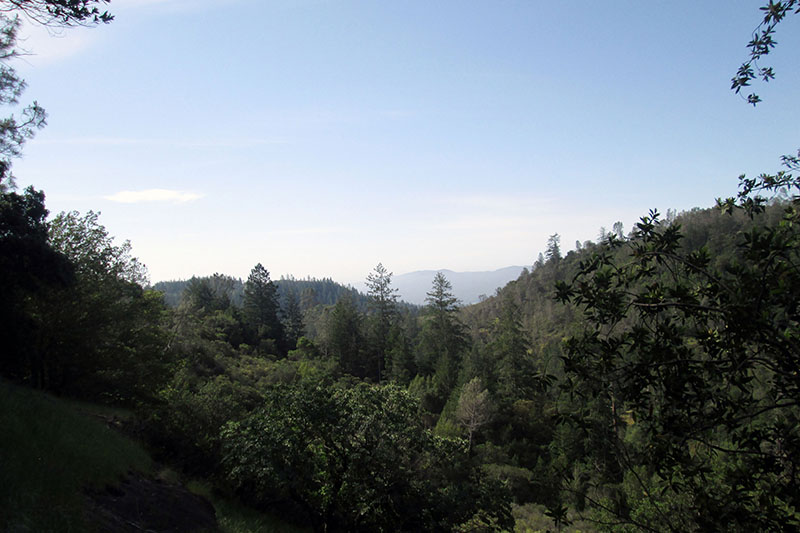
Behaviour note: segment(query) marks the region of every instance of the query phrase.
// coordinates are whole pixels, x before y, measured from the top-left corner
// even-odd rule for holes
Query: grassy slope
[[[301,533],[310,532],[309,529],[286,522],[275,516],[259,512],[247,507],[236,501],[231,500],[215,493],[207,483],[199,481],[189,481],[187,485],[188,490],[209,500],[215,508],[218,522],[220,529],[223,533],[247,533],[251,532],[266,533]]]
[[[82,490],[85,486],[99,488],[116,481],[128,471],[150,472],[153,466],[148,454],[138,445],[109,428],[103,423],[77,411],[74,404],[69,404],[48,395],[0,381],[0,523],[0,530],[59,531],[78,531],[84,529],[81,514],[84,503]]]
[[[147,453],[140,445],[111,429],[100,419],[90,415],[125,417],[127,413],[111,408],[57,398],[41,392],[14,385],[0,379],[0,531],[83,531],[88,528],[81,518],[85,504],[83,488],[99,488],[118,482],[129,470],[155,475],[155,466]],[[214,504],[221,531],[225,533],[304,531],[275,517],[256,512],[237,503],[214,495],[207,485],[196,482],[188,484],[189,490],[206,497]]]

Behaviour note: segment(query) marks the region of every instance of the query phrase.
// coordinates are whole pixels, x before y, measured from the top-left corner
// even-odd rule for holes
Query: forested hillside
[[[289,299],[293,298],[297,300],[300,307],[304,311],[317,305],[333,305],[346,294],[353,299],[362,310],[366,307],[367,297],[355,289],[336,282],[329,278],[319,279],[310,278],[302,279],[297,279],[293,277],[282,277],[275,281],[279,302],[282,308],[287,307]],[[168,306],[177,307],[187,286],[198,283],[205,283],[210,285],[214,291],[226,294],[234,305],[241,305],[244,297],[244,280],[221,274],[216,274],[208,277],[194,277],[189,280],[160,281],[153,284],[152,288],[164,294],[164,301]]]
[[[479,303],[462,308],[445,274],[432,274],[423,307],[401,303],[391,270],[379,262],[365,279],[366,295],[329,279],[272,279],[267,265],[256,263],[245,280],[222,274],[149,285],[147,271],[127,241],[117,242],[96,212],[65,211],[50,218],[43,192],[31,186],[19,191],[10,176],[11,160],[45,120],[37,103],[0,126],[0,422],[0,531],[206,530],[268,530],[266,516],[280,517],[276,529],[361,532],[592,531],[798,531],[800,524],[800,155],[783,156],[779,172],[740,178],[739,195],[682,213],[647,211],[628,232],[621,223],[564,254],[558,233],[549,237],[545,251],[513,281]],[[25,84],[5,62],[16,53],[17,14],[57,28],[111,22],[102,0],[0,2],[0,103],[16,102]],[[150,520],[109,522],[104,506],[124,492],[122,485],[137,478],[151,495],[165,489],[155,470],[196,487],[216,504],[185,494],[203,513],[196,525],[149,526]],[[775,74],[757,63],[774,47],[774,27],[786,16],[800,12],[800,2],[769,2],[749,48],[752,53],[732,81],[735,92]],[[248,525],[232,526],[225,508],[258,517]],[[178,512],[166,499],[149,505],[153,513]],[[130,504],[141,515],[141,500]]]
[[[346,290],[334,305],[301,306],[296,298],[278,299],[278,285],[259,264],[242,285],[241,304],[232,297],[233,277],[194,278],[186,283],[178,307],[167,307],[160,292],[143,290],[143,273],[125,245],[115,246],[95,215],[60,214],[45,233],[18,234],[29,251],[52,257],[47,274],[21,270],[34,283],[13,285],[7,324],[15,323],[11,358],[4,358],[3,374],[22,383],[95,401],[137,406],[140,433],[156,457],[190,475],[213,480],[219,491],[316,529],[364,530],[541,527],[560,527],[577,520],[590,530],[613,518],[647,529],[665,512],[678,529],[720,519],[718,515],[768,495],[757,486],[735,500],[729,491],[742,482],[718,455],[759,445],[760,462],[754,483],[768,482],[786,492],[763,512],[729,516],[730,524],[762,525],[794,520],[781,506],[792,499],[791,478],[782,481],[776,468],[792,460],[785,451],[796,428],[782,422],[796,408],[785,400],[794,384],[748,346],[777,325],[791,347],[791,313],[782,327],[749,300],[739,309],[730,291],[765,289],[771,306],[794,300],[784,256],[795,254],[794,203],[765,203],[763,211],[696,209],[665,221],[653,213],[622,238],[615,234],[562,255],[554,235],[545,256],[491,298],[460,309],[443,274],[435,275],[422,313],[399,306],[390,271],[379,264],[368,278],[368,301],[362,309]],[[709,342],[727,343],[729,312],[739,313],[752,306],[754,331],[741,339],[743,380],[725,385],[703,380],[678,391],[660,391],[651,369],[626,362],[638,352],[637,342],[654,342],[666,358],[690,350],[681,357],[712,370],[719,360],[705,359]],[[27,205],[44,214],[41,195],[5,193],[5,220]],[[703,511],[696,506],[695,478],[710,471],[718,477],[717,494],[705,495]],[[692,435],[686,425],[713,407],[723,410],[703,435]],[[752,285],[745,275],[765,260],[784,274]],[[683,394],[693,412],[664,414],[666,394]],[[674,455],[694,441],[719,452],[709,457]],[[755,437],[763,431],[775,432],[783,448],[766,451]],[[646,453],[668,431],[683,438],[649,457]],[[754,412],[745,424],[726,412],[730,404]],[[661,468],[676,470],[687,485],[673,484]],[[656,487],[662,493],[657,503],[643,498]],[[25,224],[33,231],[38,221],[27,217]],[[634,314],[637,305],[657,309]],[[775,398],[773,407],[763,406],[764,398]]]
[[[393,281],[397,288],[401,299],[418,305],[424,305],[426,296],[430,286],[430,281],[438,271],[444,274],[453,286],[453,294],[464,304],[470,304],[475,303],[488,296],[495,294],[496,290],[518,276],[523,267],[512,266],[493,271],[471,272],[455,272],[451,270],[428,270],[411,272],[395,276]],[[360,288],[360,284],[355,284]]]
[[[502,312],[503,306],[509,301],[518,308],[517,312],[522,326],[530,338],[534,352],[547,353],[555,349],[557,354],[563,340],[582,326],[581,315],[573,306],[566,306],[558,303],[555,297],[555,283],[572,280],[579,271],[581,261],[585,261],[603,244],[609,243],[607,238],[603,243],[586,242],[562,256],[560,249],[550,247],[547,253],[548,259],[541,258],[515,280],[500,290],[497,295],[477,304],[465,307],[461,310],[464,321],[470,328],[474,339],[478,339],[487,332],[491,324]],[[754,223],[747,214],[741,211],[735,211],[726,215],[716,208],[696,209],[660,219],[660,226],[674,226],[681,229],[680,249],[687,253],[705,249],[711,258],[711,267],[721,269],[735,261],[741,260],[741,234]],[[756,218],[758,222],[771,226],[779,225],[783,212],[782,204],[776,203]],[[626,236],[623,229],[621,236],[611,236],[615,245],[614,262],[622,262],[627,251],[615,244],[628,241],[636,235],[635,230]]]

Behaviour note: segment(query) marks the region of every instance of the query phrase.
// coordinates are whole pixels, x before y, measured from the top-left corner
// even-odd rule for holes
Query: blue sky
[[[110,7],[117,20],[105,27],[71,29],[58,36],[28,27],[25,45],[33,54],[14,64],[30,85],[22,101],[37,100],[49,113],[49,126],[26,146],[24,158],[14,164],[19,185],[44,188],[50,212],[96,210],[112,235],[132,242],[134,252],[148,267],[153,281],[221,272],[242,277],[259,261],[274,275],[327,276],[350,284],[364,278],[379,261],[396,273],[425,269],[490,270],[510,265],[531,265],[551,234],[560,233],[565,250],[621,220],[627,229],[649,209],[710,207],[716,197],[735,194],[738,174],[777,170],[780,156],[800,147],[796,54],[800,40],[797,19],[783,22],[771,60],[778,79],[757,89],[764,102],[754,109],[729,90],[730,79],[748,52],[745,46],[760,17],[759,2],[448,2],[401,2],[298,0],[282,3],[251,0],[115,0]]]

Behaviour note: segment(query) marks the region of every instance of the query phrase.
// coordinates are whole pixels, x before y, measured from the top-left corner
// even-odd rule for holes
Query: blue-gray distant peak
[[[482,295],[489,296],[495,294],[496,289],[504,286],[511,281],[517,279],[523,270],[523,266],[511,266],[492,271],[470,272],[457,272],[446,269],[416,271],[393,276],[392,285],[399,290],[400,299],[410,303],[421,305],[425,304],[426,293],[431,290],[433,280],[437,272],[443,273],[453,287],[453,294],[465,305],[478,302]],[[359,290],[365,290],[359,286]]]

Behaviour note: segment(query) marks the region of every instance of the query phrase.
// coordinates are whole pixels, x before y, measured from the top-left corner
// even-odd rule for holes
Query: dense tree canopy
[[[440,410],[457,384],[463,356],[468,346],[468,341],[462,324],[457,315],[459,301],[452,295],[452,286],[442,273],[437,273],[434,278],[431,291],[427,293],[427,305],[425,309],[416,360],[416,367],[419,374],[433,377],[433,389],[426,403],[434,405],[436,409]]]
[[[373,387],[363,384],[349,389],[319,387],[279,388],[268,392],[266,405],[241,423],[232,423],[225,429],[225,461],[232,481],[247,497],[265,501],[289,502],[310,519],[316,531],[446,531],[473,518],[479,508],[494,520],[484,523],[484,530],[491,530],[490,525],[509,527],[510,514],[499,487],[494,491],[482,489],[480,473],[469,462],[460,443],[436,438],[421,423],[413,397],[395,386]]]
[[[733,260],[715,269],[706,250],[682,251],[680,226],[664,226],[655,212],[638,223],[633,239],[624,245],[616,240],[584,261],[573,283],[560,283],[559,297],[583,307],[592,326],[568,342],[565,362],[571,394],[604,400],[599,404],[586,404],[586,409],[608,409],[609,421],[616,428],[607,444],[615,456],[614,467],[605,473],[606,481],[620,474],[630,500],[659,492],[658,501],[651,497],[615,514],[639,527],[680,531],[715,528],[730,530],[782,530],[800,527],[800,518],[795,513],[800,497],[795,459],[800,457],[798,423],[800,412],[795,339],[799,336],[797,311],[800,306],[800,271],[797,267],[800,235],[793,224],[759,227],[741,235],[740,250]],[[590,495],[601,508],[625,509],[601,492]],[[614,247],[627,247],[624,262],[614,258]]]
[[[322,531],[478,531],[558,529],[572,520],[581,531],[794,531],[800,529],[800,256],[800,155],[784,157],[782,171],[742,179],[739,196],[717,201],[722,210],[698,209],[663,219],[653,210],[627,236],[621,223],[563,254],[558,234],[552,235],[532,268],[479,304],[461,309],[444,274],[435,275],[424,311],[399,305],[390,272],[380,263],[367,279],[369,297],[329,280],[274,280],[260,263],[245,281],[221,274],[165,284],[174,305],[166,308],[159,292],[145,289],[147,275],[126,241],[117,245],[94,213],[63,213],[48,223],[43,192],[0,190],[0,376],[63,394],[139,408],[133,426],[158,457],[184,473],[213,480],[216,493],[236,497],[258,509],[279,512]],[[6,62],[16,55],[17,14],[47,25],[66,26],[109,22],[104,0],[0,1],[0,104],[16,102],[25,86]],[[771,80],[774,72],[757,64],[773,48],[775,26],[800,6],[793,0],[769,3],[750,47],[752,56],[733,81],[737,93],[755,79]],[[12,157],[44,121],[44,111],[35,104],[19,118],[0,121],[0,184]]]
[[[369,370],[378,382],[382,381],[385,365],[386,353],[388,349],[389,334],[392,326],[397,316],[397,289],[391,286],[392,274],[380,262],[368,276],[366,282],[368,290],[370,315],[370,347],[371,355],[368,362]]]
[[[279,306],[277,296],[277,288],[275,284],[270,278],[269,272],[259,263],[252,269],[244,288],[243,312],[249,331],[248,335],[252,344],[268,352],[283,349],[283,326],[279,318]]]
[[[338,301],[331,311],[326,329],[325,343],[331,355],[345,372],[355,376],[365,377],[366,367],[363,359],[365,348],[362,317],[351,298],[345,296]]]
[[[10,192],[0,193],[0,281],[0,341],[4,347],[0,365],[0,374],[24,380],[30,379],[34,384],[41,385],[44,378],[40,355],[35,348],[36,331],[43,325],[41,319],[35,311],[35,301],[48,292],[72,283],[74,269],[65,256],[53,248],[49,240],[46,221],[47,211],[44,204],[44,194],[29,187],[21,194]]]
[[[99,221],[98,214],[90,212],[82,216],[76,212],[60,213],[50,224],[50,240],[54,248],[69,260],[75,272],[75,283],[66,289],[49,291],[41,300],[37,311],[44,323],[36,346],[47,362],[48,387],[77,395],[98,396],[128,401],[153,394],[165,378],[167,360],[163,352],[164,335],[161,326],[163,306],[160,294],[143,290],[147,280],[146,269],[132,254],[129,241],[117,245]]]

